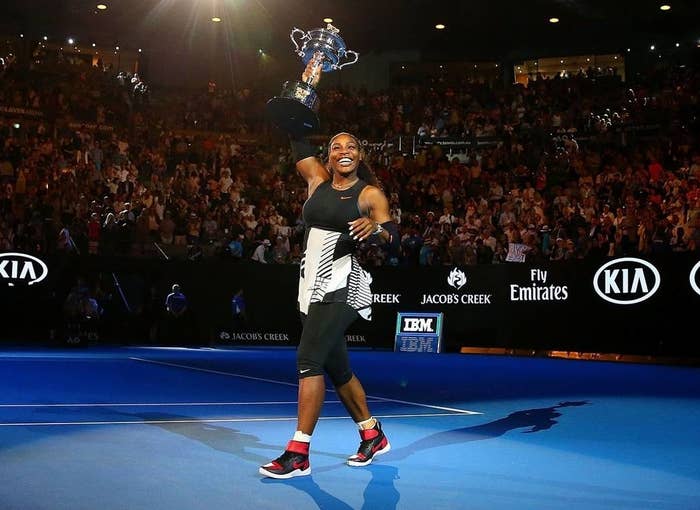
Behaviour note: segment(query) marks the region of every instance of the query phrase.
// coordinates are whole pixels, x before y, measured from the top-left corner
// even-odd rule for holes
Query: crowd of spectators
[[[371,239],[360,247],[360,258],[369,265],[481,264],[574,259],[691,251],[700,252],[700,156],[698,116],[700,73],[689,67],[654,72],[631,83],[585,71],[569,78],[533,79],[527,87],[439,80],[372,93],[362,90],[324,89],[322,115],[325,131],[353,131],[366,140],[382,142],[406,135],[416,142],[400,152],[388,142],[367,145],[367,158],[383,186],[402,236],[401,251],[393,254]],[[164,91],[153,93],[137,75],[67,65],[59,77],[36,70],[5,69],[0,86],[0,105],[43,112],[18,126],[14,119],[0,117],[0,250],[44,254],[63,252],[106,255],[203,258],[215,256],[269,263],[300,263],[303,236],[301,210],[307,194],[303,181],[296,174],[288,147],[272,138],[262,112],[265,95],[254,90],[221,91],[213,83],[194,96]],[[440,145],[445,137],[464,144]]]

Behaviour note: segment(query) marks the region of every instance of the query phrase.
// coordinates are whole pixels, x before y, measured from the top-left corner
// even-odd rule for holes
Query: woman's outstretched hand
[[[355,240],[363,241],[372,235],[377,229],[377,222],[368,217],[362,217],[349,223],[349,235]]]
[[[315,59],[311,59],[306,66],[302,74],[302,79],[305,83],[309,83],[312,87],[316,87],[321,77],[322,72],[319,68],[316,73],[312,76],[316,61]]]

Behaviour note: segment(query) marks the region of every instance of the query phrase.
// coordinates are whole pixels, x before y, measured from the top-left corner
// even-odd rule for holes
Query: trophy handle
[[[309,34],[300,29],[294,27],[290,34],[290,38],[294,45],[295,51],[298,55],[303,57],[304,55],[303,51],[300,48],[295,38],[296,33],[302,34],[302,38],[300,40],[300,43],[309,38]]]
[[[340,65],[334,65],[334,68],[338,70],[347,65],[349,65],[353,64],[357,62],[359,58],[359,54],[357,52],[350,50],[346,50],[345,53],[345,58],[349,55],[353,55],[354,56],[354,60],[348,61]]]

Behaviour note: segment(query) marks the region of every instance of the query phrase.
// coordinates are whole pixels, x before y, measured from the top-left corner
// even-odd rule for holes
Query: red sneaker
[[[264,465],[259,468],[259,473],[264,476],[279,479],[286,479],[299,476],[309,475],[311,471],[309,460],[309,443],[291,440],[288,444],[286,449],[282,455],[269,463]]]
[[[392,448],[381,427],[381,423],[377,421],[376,425],[370,429],[360,430],[361,442],[357,453],[348,458],[347,464],[351,466],[364,466],[370,464],[374,457],[388,452]]]

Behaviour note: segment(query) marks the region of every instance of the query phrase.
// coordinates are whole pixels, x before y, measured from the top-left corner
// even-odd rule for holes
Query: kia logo
[[[597,270],[594,276],[593,282],[595,290],[601,298],[612,303],[624,305],[636,304],[650,298],[659,288],[661,279],[658,270],[650,263],[644,260],[631,257],[624,257],[609,261]]]
[[[690,284],[694,291],[700,296],[700,278],[698,272],[700,269],[700,260],[691,270],[689,278]]]
[[[14,286],[18,283],[29,285],[33,285],[45,279],[48,273],[48,269],[45,263],[36,257],[21,253],[9,252],[7,253],[0,253],[0,279],[6,281],[8,286]]]

